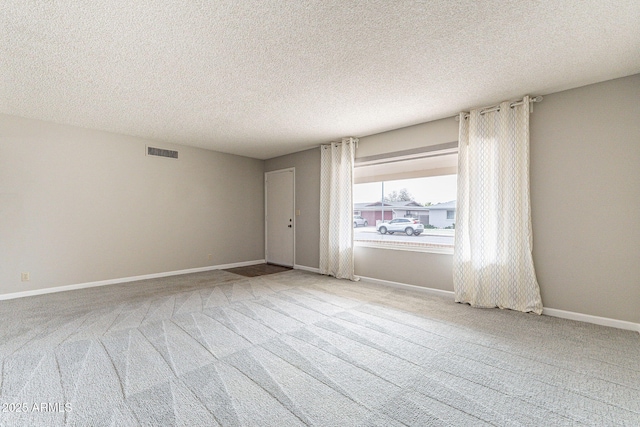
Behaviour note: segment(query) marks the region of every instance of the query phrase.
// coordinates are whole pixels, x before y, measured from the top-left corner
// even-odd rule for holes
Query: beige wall
[[[545,96],[544,102],[535,104],[531,120],[531,174],[532,218],[534,230],[534,260],[545,307],[640,323],[640,173],[640,75],[624,78]],[[452,291],[451,255],[420,253],[357,247],[355,251],[356,275]],[[457,140],[457,122],[451,118],[361,138],[356,157],[363,157],[449,142]],[[308,198],[304,209],[318,210],[319,155],[309,159],[310,163],[295,161],[295,156],[278,158],[277,168],[296,165],[297,177],[304,176],[305,183],[297,182],[297,194],[313,193],[314,197]],[[318,246],[318,235],[314,229],[312,233],[298,234],[298,247],[314,248]],[[309,266],[318,266],[317,252],[308,251],[305,263]]]
[[[313,268],[319,268],[319,214],[320,192],[319,180],[320,174],[320,148],[313,149],[271,159],[265,161],[265,172],[295,167],[295,208],[300,211],[300,215],[296,217],[295,244],[295,265]]]
[[[156,143],[125,136],[0,115],[0,294],[231,263],[264,259],[264,236],[263,161],[187,147]],[[179,160],[144,156],[147,144],[179,150]],[[20,282],[20,272],[30,272],[31,282]]]

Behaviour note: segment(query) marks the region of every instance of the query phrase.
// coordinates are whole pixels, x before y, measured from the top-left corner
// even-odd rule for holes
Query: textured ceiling
[[[304,149],[345,136],[361,136],[450,116],[463,110],[529,94],[545,94],[640,72],[640,0],[464,1],[400,1],[378,0],[273,1],[95,0],[75,1],[1,0],[0,113],[93,128],[264,159]]]

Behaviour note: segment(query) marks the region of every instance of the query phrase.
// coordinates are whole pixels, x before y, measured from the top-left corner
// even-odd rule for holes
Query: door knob
[[[293,226],[290,224],[289,223],[288,228],[291,228]]]

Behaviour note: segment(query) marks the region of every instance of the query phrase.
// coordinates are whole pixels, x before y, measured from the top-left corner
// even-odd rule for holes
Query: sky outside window
[[[390,181],[384,181],[384,192],[385,196],[394,191],[398,191],[406,188],[409,193],[413,196],[415,201],[423,204],[430,202],[433,204],[442,203],[456,200],[457,188],[457,175],[448,175]],[[380,200],[382,196],[381,185],[380,181],[375,183],[354,184],[354,203],[372,203]]]

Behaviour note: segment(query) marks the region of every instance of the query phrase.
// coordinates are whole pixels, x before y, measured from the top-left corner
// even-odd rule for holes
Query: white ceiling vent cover
[[[165,157],[169,158],[178,159],[178,151],[164,149],[148,146],[147,147],[147,155],[150,156],[154,156]]]

